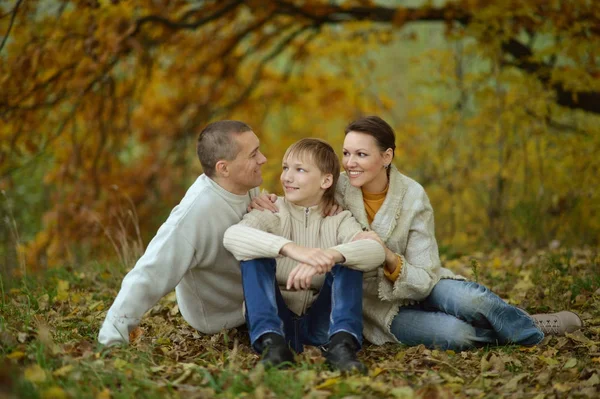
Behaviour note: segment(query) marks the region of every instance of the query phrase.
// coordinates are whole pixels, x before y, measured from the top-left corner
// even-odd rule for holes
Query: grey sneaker
[[[561,312],[546,314],[535,314],[531,315],[537,325],[545,335],[563,335],[568,332],[572,332],[578,330],[583,326],[583,322],[576,313],[568,311],[559,311]]]

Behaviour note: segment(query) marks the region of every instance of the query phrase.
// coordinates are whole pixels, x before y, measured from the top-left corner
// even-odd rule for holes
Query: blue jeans
[[[391,325],[391,333],[402,343],[410,346],[421,344],[431,348],[449,349],[458,351],[486,345],[503,345],[507,344],[534,345],[538,343],[544,338],[544,334],[536,326],[532,318],[522,310],[508,304],[484,286],[471,282],[448,279],[442,279],[437,283],[428,297],[418,304],[401,308]]]
[[[276,259],[264,258],[241,262],[241,270],[246,310],[246,318],[252,346],[256,351],[261,351],[256,344],[257,339],[265,333],[275,333],[284,337],[292,349],[298,353],[303,352],[303,345],[321,346],[327,344],[331,336],[342,331],[352,334],[360,348],[362,341],[362,284],[363,276],[362,272],[336,264],[326,276],[325,281],[315,301],[305,314],[299,316],[288,309],[281,294],[276,278]]]

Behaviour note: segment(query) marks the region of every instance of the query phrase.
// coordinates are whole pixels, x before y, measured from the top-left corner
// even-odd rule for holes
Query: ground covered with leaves
[[[80,268],[55,269],[35,278],[2,280],[0,327],[0,397],[47,398],[214,397],[293,398],[394,397],[398,398],[507,397],[525,398],[600,397],[600,249],[555,249],[525,253],[519,250],[476,254],[445,260],[444,265],[491,288],[503,298],[533,313],[569,309],[579,313],[585,324],[584,329],[563,337],[547,336],[540,345],[528,348],[515,346],[482,348],[458,353],[390,344],[379,347],[367,344],[359,355],[369,368],[369,374],[344,376],[326,369],[318,350],[310,347],[298,357],[299,365],[289,370],[266,370],[258,364],[258,357],[250,349],[246,330],[242,327],[211,336],[200,335],[181,318],[173,293],[162,299],[145,317],[140,327],[131,334],[132,344],[124,348],[101,348],[96,340],[98,330],[108,308],[116,296],[125,269],[114,265],[89,264]]]

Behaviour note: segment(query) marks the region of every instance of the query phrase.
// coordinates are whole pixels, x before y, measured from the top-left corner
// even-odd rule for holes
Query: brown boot
[[[583,322],[576,313],[568,311],[559,311],[561,312],[546,314],[537,314],[529,315],[533,318],[537,325],[545,335],[563,335],[568,332],[572,332],[579,329],[583,326]]]

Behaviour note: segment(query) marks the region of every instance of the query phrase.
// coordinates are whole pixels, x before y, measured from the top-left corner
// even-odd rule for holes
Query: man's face
[[[235,135],[234,138],[237,144],[239,152],[234,160],[228,162],[229,173],[229,179],[232,188],[232,192],[241,195],[245,194],[249,190],[260,185],[263,181],[261,171],[262,165],[266,163],[266,157],[259,151],[259,139],[251,130],[243,133]]]

